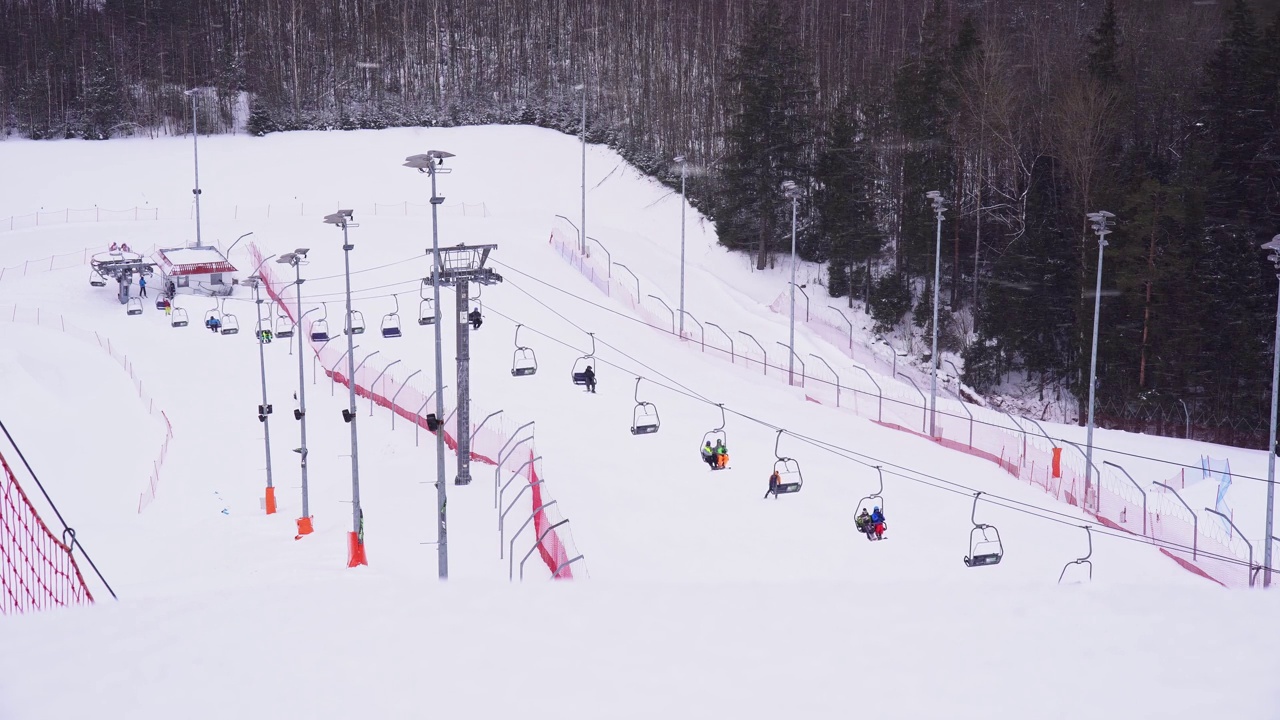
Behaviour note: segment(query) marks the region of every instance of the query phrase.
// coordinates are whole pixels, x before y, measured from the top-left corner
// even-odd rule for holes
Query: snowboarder
[[[717,457],[716,452],[710,441],[707,441],[705,445],[701,450],[702,460],[713,470],[717,469]]]
[[[766,499],[771,493],[776,500],[778,497],[777,489],[780,482],[780,476],[777,470],[775,469],[769,478],[769,487],[762,499]]]
[[[874,506],[870,518],[872,525],[872,530],[875,535],[875,539],[879,540],[883,539],[883,535],[886,528],[885,517],[879,506]]]
[[[714,451],[716,459],[716,469],[724,469],[728,466],[729,456],[725,445],[723,439],[720,439],[717,444]]]
[[[139,278],[139,297],[145,298],[147,295],[146,289],[147,285],[146,281],[145,276]]]
[[[871,539],[874,527],[871,521],[871,517],[865,506],[855,518],[855,526],[858,531],[867,535],[868,539]]]
[[[596,393],[596,377],[592,366],[587,366],[583,373],[586,388],[589,393]]]

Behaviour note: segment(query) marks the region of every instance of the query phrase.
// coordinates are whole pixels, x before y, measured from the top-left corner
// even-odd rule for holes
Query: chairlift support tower
[[[500,274],[485,266],[491,252],[497,248],[497,244],[471,245],[460,244],[450,248],[440,248],[440,267],[423,281],[427,284],[456,287],[457,342],[457,460],[458,472],[454,485],[466,485],[471,482],[470,467],[471,443],[469,381],[469,285],[474,282],[482,286],[495,284],[504,280]]]

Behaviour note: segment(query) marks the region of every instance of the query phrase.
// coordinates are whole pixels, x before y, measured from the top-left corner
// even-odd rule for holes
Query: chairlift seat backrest
[[[587,385],[587,377],[585,372],[572,372],[572,378],[573,384],[578,385]]]

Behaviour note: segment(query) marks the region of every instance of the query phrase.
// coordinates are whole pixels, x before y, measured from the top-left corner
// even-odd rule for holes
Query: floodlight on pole
[[[307,335],[300,326],[295,334],[298,339],[298,408],[295,412],[295,417],[300,423],[301,447],[294,450],[300,454],[302,514],[297,520],[298,531],[295,539],[313,533],[313,519],[309,512],[309,506],[306,420],[304,343]],[[298,248],[294,251],[284,254],[276,259],[277,263],[289,265],[295,268],[296,304],[296,316],[300,324],[303,315],[302,306],[301,287],[304,282],[300,274],[300,267],[309,252],[309,248]]]
[[[580,136],[581,142],[581,218],[579,248],[579,253],[585,256],[586,252],[586,143],[585,127],[587,95],[585,82],[573,87],[582,93]]]
[[[926,196],[932,203],[936,218],[936,229],[935,272],[933,287],[933,304],[931,368],[930,418],[929,429],[930,437],[937,438],[936,421],[937,378],[939,366],[938,345],[939,302],[941,226],[946,206],[946,201],[938,190],[926,192]]]
[[[451,169],[443,167],[444,160],[454,155],[445,151],[431,150],[426,153],[407,157],[403,165],[430,175],[431,179],[432,239],[434,324],[434,341],[436,418],[443,418],[443,370],[440,289],[439,279],[442,268],[438,232],[438,206],[444,201],[444,197],[437,195],[436,180],[437,175],[450,173]],[[440,579],[448,579],[447,526],[446,510],[447,504],[445,469],[445,446],[443,429],[438,427],[435,431],[436,439],[436,459],[438,575]]]
[[[1273,356],[1272,391],[1269,420],[1267,494],[1265,526],[1263,585],[1269,587],[1272,577],[1272,541],[1274,534],[1275,471],[1277,447],[1277,429],[1278,393],[1280,393],[1280,291],[1277,300],[1276,325]],[[1261,246],[1269,252],[1268,258],[1275,266],[1278,280],[1280,280],[1280,233]]]
[[[264,440],[266,483],[264,506],[266,514],[274,514],[276,510],[276,501],[272,473],[269,425],[269,417],[272,413],[272,406],[268,401],[265,373],[265,356],[264,349],[265,339],[261,328],[262,322],[262,300],[260,294],[260,287],[263,282],[259,272],[263,264],[276,257],[272,255],[263,259],[245,282],[253,288],[257,319],[254,331],[258,341],[262,401],[258,409],[258,419],[263,424]]]
[[[347,379],[349,408],[341,414],[350,427],[353,526],[348,541],[348,568],[368,564],[364,544],[363,514],[360,498],[356,396],[355,387],[354,344],[350,274],[350,252],[354,247],[349,241],[348,228],[358,226],[353,220],[353,210],[341,209],[336,212],[325,216],[323,222],[341,228],[343,236],[346,317],[344,330],[347,340]]]
[[[792,206],[791,235],[791,269],[790,292],[790,330],[789,347],[795,348],[795,304],[797,253],[797,245],[796,238],[798,203],[802,191],[794,181],[788,180],[782,183],[783,194],[791,200]],[[795,355],[794,351],[788,354],[788,385],[794,385],[794,365]]]
[[[1086,215],[1093,225],[1093,229],[1098,238],[1098,259],[1097,268],[1089,382],[1087,425],[1084,508],[1088,510],[1090,496],[1092,485],[1092,462],[1095,400],[1096,390],[1097,349],[1099,329],[1103,250],[1109,244],[1105,237],[1112,232],[1109,228],[1115,214],[1105,211],[1099,211]]]
[[[687,164],[685,155],[677,155],[673,161],[679,164],[681,171],[681,232],[680,255],[680,285],[679,308],[680,312],[679,329],[680,338],[684,337],[685,294],[686,274],[686,237],[685,233],[687,205],[686,186]]]
[[[193,193],[195,203],[196,237],[196,247],[202,247],[200,206],[201,192],[199,181],[198,160],[198,136],[197,113],[197,98],[200,93],[199,87],[184,91],[184,94],[190,97],[192,102],[192,124],[194,167],[194,179],[195,185]]]

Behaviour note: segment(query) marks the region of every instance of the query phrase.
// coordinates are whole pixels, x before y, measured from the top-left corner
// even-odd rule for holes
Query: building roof
[[[230,273],[238,271],[223,255],[217,248],[208,246],[161,249],[157,251],[158,263],[164,275],[173,276],[201,275],[219,273]]]

